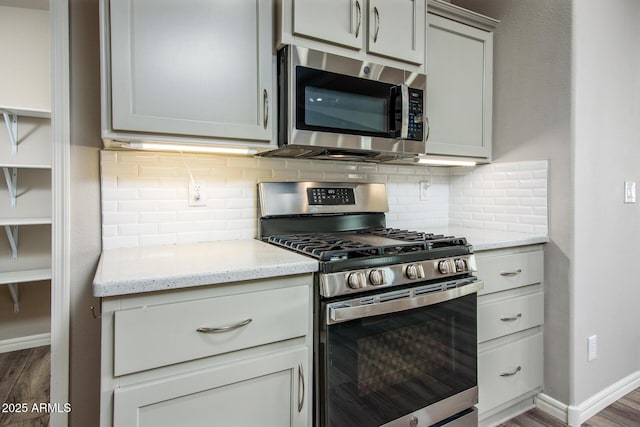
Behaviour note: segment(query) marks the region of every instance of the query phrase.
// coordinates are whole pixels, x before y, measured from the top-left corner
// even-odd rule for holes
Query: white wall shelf
[[[51,269],[33,269],[35,270],[30,270],[0,273],[0,285],[7,285],[9,289],[13,304],[13,308],[14,312],[19,312],[19,284],[23,283],[47,280],[51,279],[52,272]]]
[[[38,109],[31,109],[6,106],[0,105],[0,112],[3,116],[12,146],[12,153],[16,155],[18,147],[18,116],[24,116],[40,118],[51,118],[51,112],[46,110]]]
[[[33,217],[29,218],[0,218],[0,226],[10,226],[33,225],[44,225],[53,223],[51,217]]]
[[[19,226],[30,225],[34,225],[51,224],[52,222],[51,218],[17,218],[13,219],[0,219],[0,226],[4,226],[11,249],[12,253],[12,259],[16,260],[18,256],[18,236]]]

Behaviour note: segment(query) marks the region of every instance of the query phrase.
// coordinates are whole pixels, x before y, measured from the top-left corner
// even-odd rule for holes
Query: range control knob
[[[372,270],[369,274],[369,279],[372,285],[377,286],[379,286],[385,284],[386,280],[385,279],[385,275],[383,270]]]
[[[357,272],[353,273],[350,273],[347,277],[347,283],[349,287],[353,289],[357,289],[362,288],[366,286],[366,277],[364,273],[362,272]]]
[[[451,273],[451,270],[449,262],[446,260],[442,260],[438,262],[438,271],[442,274],[447,274]]]
[[[411,264],[407,266],[406,273],[407,278],[411,280],[413,280],[425,277],[424,270],[421,264]]]
[[[463,272],[467,270],[467,265],[466,260],[462,259],[455,259],[454,261],[456,272]]]

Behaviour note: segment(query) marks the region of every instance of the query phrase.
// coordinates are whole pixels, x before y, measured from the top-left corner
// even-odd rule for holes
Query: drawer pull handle
[[[512,277],[517,275],[521,273],[522,273],[522,269],[519,269],[514,271],[508,272],[501,272],[500,275],[503,276],[508,277]]]
[[[197,328],[197,332],[204,333],[217,333],[228,332],[242,327],[247,325],[253,321],[249,318],[236,324],[226,326],[218,327],[201,327]]]
[[[513,316],[506,316],[500,317],[500,320],[506,322],[515,321],[522,317],[522,313],[518,313],[517,315]]]
[[[521,366],[518,366],[516,369],[511,372],[501,373],[500,376],[503,377],[509,377],[515,375],[522,370]]]
[[[298,409],[297,407],[299,414],[302,410],[304,405],[305,397],[305,385],[303,369],[302,365],[298,365],[298,381],[300,386],[298,392],[299,396],[302,395],[299,398],[298,405]]]

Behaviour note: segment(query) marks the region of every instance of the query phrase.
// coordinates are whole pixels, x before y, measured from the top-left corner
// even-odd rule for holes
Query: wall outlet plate
[[[636,182],[634,181],[625,181],[624,184],[624,203],[636,203]]]
[[[190,207],[207,206],[206,186],[205,181],[195,181],[189,180],[188,185],[188,202]]]
[[[596,359],[597,357],[597,335],[593,335],[589,337],[588,338],[588,361],[592,361]]]
[[[419,184],[419,198],[421,201],[425,201],[429,199],[429,191],[428,191],[431,185],[431,181],[420,181]]]

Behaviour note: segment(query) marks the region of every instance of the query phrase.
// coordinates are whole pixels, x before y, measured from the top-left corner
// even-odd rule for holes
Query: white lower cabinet
[[[477,252],[478,277],[484,281],[485,287],[478,295],[478,375],[479,397],[478,411],[481,426],[487,426],[514,415],[532,404],[534,396],[542,390],[543,380],[543,324],[544,320],[543,265],[543,251],[540,245]]]
[[[307,426],[306,413],[308,399],[305,380],[309,350],[302,346],[297,348],[251,359],[165,378],[139,385],[134,385],[117,389],[114,393],[114,426],[134,427],[217,426],[221,427],[242,426],[281,427],[296,427]]]
[[[231,427],[311,427],[312,377],[312,274],[283,277],[106,298],[102,302],[102,339],[101,426],[127,427],[198,426]]]
[[[540,351],[543,345],[541,332],[481,353],[478,360],[479,369],[478,376],[480,387],[480,403],[478,407],[481,413],[485,412],[541,386],[541,381],[543,373],[543,366]]]

